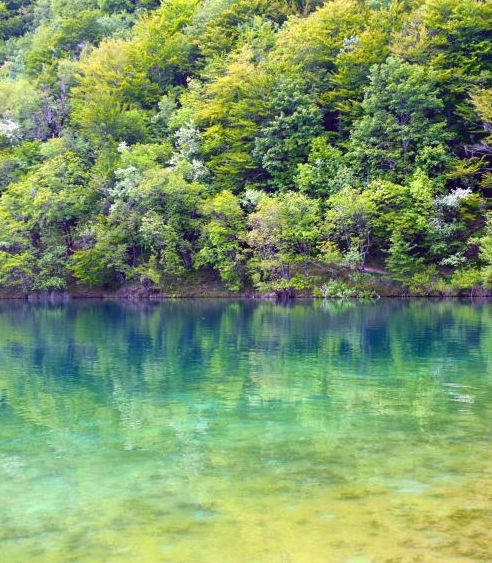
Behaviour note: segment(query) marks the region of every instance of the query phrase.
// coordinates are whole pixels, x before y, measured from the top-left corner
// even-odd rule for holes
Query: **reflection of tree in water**
[[[490,359],[492,316],[491,305],[421,301],[382,301],[375,303],[297,302],[286,307],[271,302],[223,301],[144,303],[85,302],[51,306],[0,303],[0,463],[8,509],[0,516],[4,537],[44,532],[47,521],[59,521],[69,515],[87,546],[86,522],[96,522],[120,535],[133,528],[155,534],[156,522],[179,546],[202,540],[211,526],[231,526],[237,542],[238,522],[245,522],[243,533],[255,528],[251,522],[290,522],[295,531],[302,516],[315,538],[331,538],[328,524],[318,518],[338,518],[337,525],[378,523],[415,532],[417,518],[428,530],[452,530],[460,505],[478,501],[478,492],[471,495],[466,480],[487,470],[489,406],[492,399]],[[19,482],[33,487],[48,508],[27,515],[30,501]],[[477,513],[476,526],[488,524],[488,514]],[[97,517],[88,513],[87,500],[97,504]],[[435,524],[436,513],[444,518],[442,529]]]
[[[321,416],[317,402],[325,401],[327,414],[335,407],[348,415],[362,408],[398,422],[403,401],[412,401],[414,422],[423,432],[436,417],[447,418],[459,402],[476,412],[484,410],[482,383],[491,373],[489,354],[492,330],[491,306],[479,304],[419,301],[393,301],[357,304],[302,302],[286,307],[272,303],[213,301],[141,303],[86,302],[52,306],[11,303],[0,304],[1,402],[47,427],[71,427],[99,410],[119,419],[128,434],[142,441],[142,432],[150,435],[154,420],[166,420],[165,410],[192,399],[199,404],[205,400],[212,405],[204,433],[214,424],[214,409],[233,408],[243,416],[253,415],[274,403],[306,423]],[[465,388],[450,390],[449,383],[462,384]]]

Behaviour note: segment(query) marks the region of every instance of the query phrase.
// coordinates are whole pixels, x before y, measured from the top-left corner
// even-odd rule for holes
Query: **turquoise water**
[[[287,307],[270,303],[215,301],[172,301],[160,304],[80,302],[49,306],[0,302],[0,559],[3,563],[130,562],[153,563],[337,563],[484,562],[492,558],[492,305],[420,301],[365,304],[306,302]]]

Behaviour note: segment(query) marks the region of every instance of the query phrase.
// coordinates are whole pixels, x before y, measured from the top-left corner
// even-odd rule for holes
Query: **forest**
[[[4,0],[0,2],[0,286],[4,295],[105,290],[123,294],[209,294],[218,289],[226,294],[316,295],[326,297],[484,294],[492,290],[492,4],[489,0],[80,0]]]

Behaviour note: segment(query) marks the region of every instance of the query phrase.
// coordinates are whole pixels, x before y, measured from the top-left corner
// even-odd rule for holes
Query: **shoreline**
[[[287,297],[268,294],[259,294],[245,293],[229,294],[221,293],[215,294],[211,293],[195,294],[166,294],[162,293],[145,295],[141,294],[101,293],[97,292],[93,293],[89,292],[81,294],[77,293],[35,293],[24,295],[14,294],[0,295],[0,302],[7,301],[22,301],[32,303],[62,303],[72,301],[79,301],[88,300],[141,302],[148,301],[157,302],[162,301],[196,299],[210,300],[214,299],[227,300],[266,301],[284,303],[299,301],[355,301],[366,302],[382,300],[410,300],[419,299],[438,300],[455,299],[488,300],[492,298],[492,291],[478,291],[467,293],[425,294],[421,293],[391,294],[376,295],[372,297],[362,296],[336,297],[327,297],[311,294],[300,294]]]

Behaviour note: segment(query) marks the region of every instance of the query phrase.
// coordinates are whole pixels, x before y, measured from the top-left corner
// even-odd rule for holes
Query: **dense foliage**
[[[0,3],[0,285],[23,292],[62,290],[77,284],[96,287],[137,286],[161,291],[170,278],[183,279],[195,270],[216,272],[226,287],[237,292],[249,286],[264,292],[319,291],[323,296],[396,284],[399,291],[441,293],[492,288],[492,3],[480,0],[332,0],[328,2],[279,0],[37,0]]]

